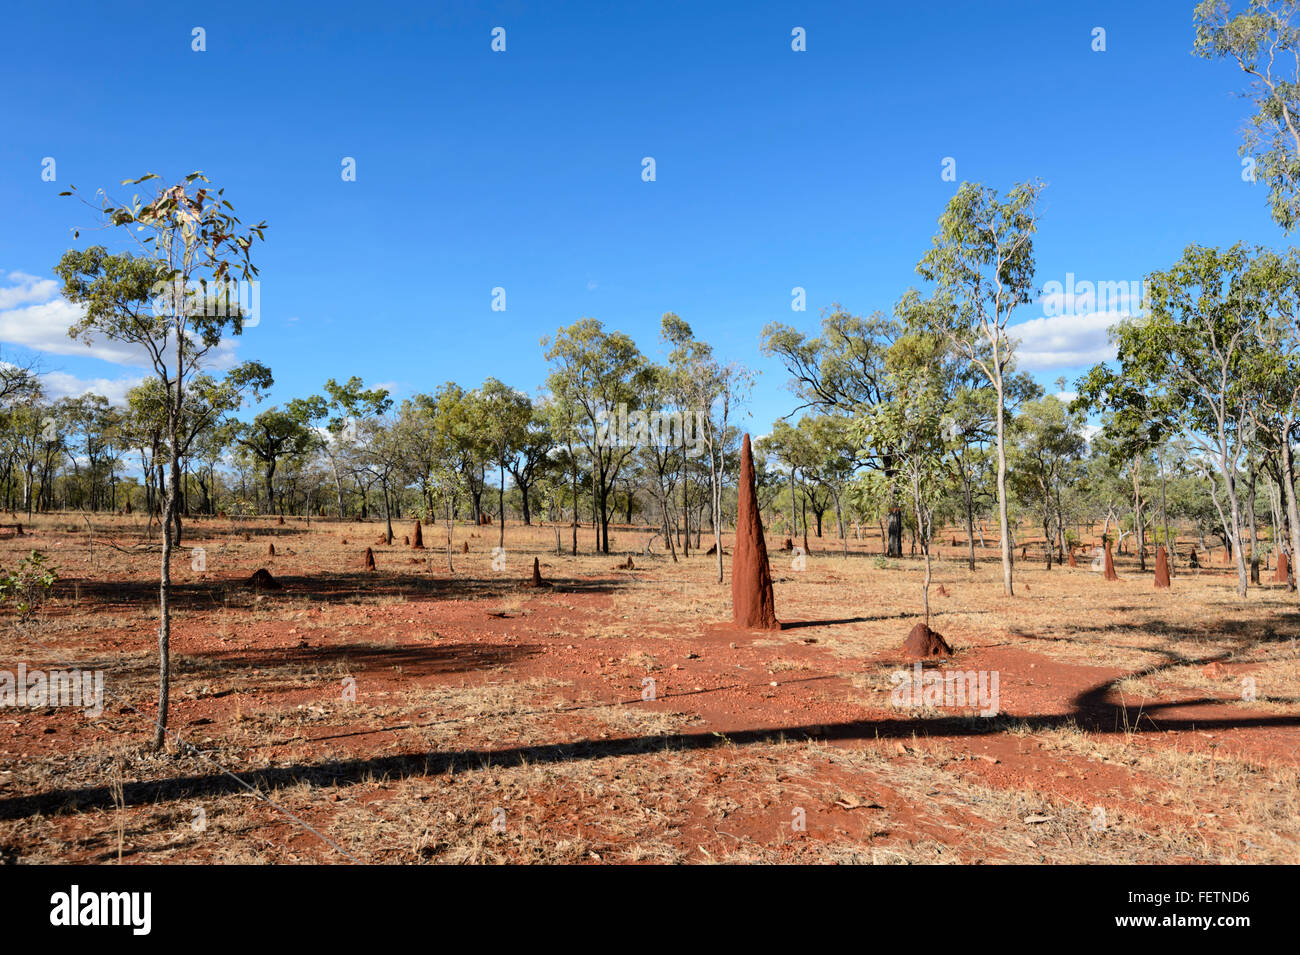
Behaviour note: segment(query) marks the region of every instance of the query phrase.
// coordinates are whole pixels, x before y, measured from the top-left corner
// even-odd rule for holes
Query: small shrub
[[[54,571],[47,566],[45,556],[34,549],[30,555],[22,560],[12,573],[0,567],[0,605],[7,604],[13,608],[23,623],[34,616],[45,601],[58,578]]]

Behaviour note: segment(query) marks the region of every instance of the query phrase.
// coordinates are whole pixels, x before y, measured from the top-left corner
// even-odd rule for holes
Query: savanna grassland
[[[0,648],[5,667],[101,669],[107,698],[98,718],[71,707],[0,709],[0,855],[8,862],[383,862],[961,862],[1300,862],[1300,610],[1286,585],[1266,583],[1239,600],[1232,566],[1176,567],[1172,589],[1159,592],[1131,555],[1117,557],[1119,581],[1106,583],[1086,559],[1047,570],[1031,551],[1016,563],[1017,596],[1004,598],[996,552],[984,549],[973,573],[949,533],[938,535],[930,620],[956,653],[927,670],[997,673],[997,715],[966,706],[890,704],[904,638],[921,613],[921,558],[881,559],[880,539],[813,539],[804,565],[768,539],[781,632],[742,632],[730,628],[730,587],[717,583],[714,556],[646,554],[644,529],[614,528],[611,555],[592,555],[591,527],[579,529],[579,555],[556,554],[554,527],[506,526],[504,558],[492,555],[498,528],[461,526],[425,526],[426,550],[381,541],[381,523],[263,519],[192,521],[174,563],[171,726],[177,734],[161,754],[148,750],[157,690],[157,535],[141,516],[93,519],[70,513],[37,516],[23,536],[0,539],[0,566],[39,547],[60,576],[46,605],[30,623],[6,616]],[[271,571],[281,590],[246,584],[259,567]],[[536,557],[545,585],[526,587]],[[194,570],[192,547],[204,548],[205,570]],[[377,570],[363,570],[364,549],[373,548]]]

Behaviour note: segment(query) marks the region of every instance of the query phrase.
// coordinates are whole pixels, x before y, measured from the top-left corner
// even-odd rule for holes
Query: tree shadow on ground
[[[333,668],[340,664],[349,669],[383,669],[398,667],[405,676],[421,677],[441,674],[460,673],[506,666],[534,657],[543,652],[543,647],[535,644],[513,644],[508,646],[468,643],[440,643],[424,645],[401,645],[356,643],[221,651],[178,657],[175,664],[178,672],[188,675],[215,676],[236,671],[271,670],[278,668]]]
[[[272,600],[305,600],[328,604],[360,603],[366,600],[401,598],[418,602],[420,598],[469,600],[535,593],[524,576],[500,574],[489,577],[442,577],[386,572],[277,576],[272,566],[268,568],[282,588],[260,589],[248,584],[246,578],[173,582],[169,599],[173,609],[190,610],[220,607],[228,600],[240,600],[259,595]],[[70,598],[73,593],[104,608],[154,606],[158,600],[157,581],[108,581],[69,577],[60,579],[56,586],[58,595]],[[624,589],[629,581],[618,578],[550,578],[545,581],[547,592],[574,594],[612,594]],[[75,612],[75,606],[70,606],[67,612]]]
[[[1105,697],[1120,679],[1153,675],[1171,667],[1211,662],[1210,658],[1192,660],[1171,654],[1168,661],[1091,686],[1075,696],[1069,713],[995,717],[959,716],[931,719],[886,718],[815,724],[797,723],[722,733],[708,731],[602,739],[589,739],[533,745],[409,753],[339,761],[326,761],[243,771],[236,775],[220,772],[122,784],[116,794],[111,786],[77,787],[0,799],[0,819],[7,820],[126,806],[151,805],[183,798],[212,797],[246,792],[249,785],[263,792],[306,783],[318,786],[347,786],[381,778],[391,780],[442,775],[456,766],[492,764],[501,767],[585,761],[662,751],[667,745],[684,752],[796,739],[842,742],[907,739],[917,736],[972,738],[1002,734],[1012,722],[1038,732],[1075,726],[1100,735],[1140,735],[1147,731],[1126,706],[1108,702]],[[1300,727],[1300,715],[1255,715],[1208,718],[1168,718],[1156,723],[1148,714],[1153,709],[1170,709],[1202,702],[1198,700],[1143,705],[1151,731],[1168,732]]]

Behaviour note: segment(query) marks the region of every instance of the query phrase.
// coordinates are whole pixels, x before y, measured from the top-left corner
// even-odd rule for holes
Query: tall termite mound
[[[773,587],[761,519],[754,491],[754,469],[750,437],[747,433],[743,440],[740,465],[736,535],[732,565],[733,624],[748,629],[776,630],[781,628],[775,616]]]
[[[1157,549],[1154,587],[1163,589],[1171,587],[1167,550],[1162,544]]]

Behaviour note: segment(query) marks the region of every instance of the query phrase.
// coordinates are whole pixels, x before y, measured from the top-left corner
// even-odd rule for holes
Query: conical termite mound
[[[1156,562],[1154,580],[1154,587],[1164,589],[1171,587],[1170,579],[1169,566],[1167,551],[1165,547],[1162,545],[1157,547]]]
[[[259,568],[246,582],[246,584],[256,589],[269,590],[282,590],[282,584],[274,578],[268,570],[264,568]]]
[[[376,567],[374,553],[372,548],[367,547],[364,556],[364,569],[368,571],[375,571]]]
[[[1277,563],[1274,574],[1274,581],[1278,583],[1288,583],[1290,575],[1289,560],[1288,554],[1284,551],[1280,551],[1278,557]],[[21,525],[19,525],[19,532],[21,535]]]
[[[924,622],[919,622],[910,631],[904,645],[904,651],[909,659],[919,660],[951,657],[953,653],[951,647],[947,644],[942,635],[932,630]]]
[[[424,549],[422,530],[422,525],[421,521],[417,519],[414,526],[413,533],[410,539],[410,545],[412,549]]]
[[[541,578],[539,558],[535,557],[533,565],[531,579],[525,582],[523,586],[534,587],[542,587],[548,584]]]
[[[268,557],[272,557],[276,556],[276,552],[275,547],[273,542],[268,544],[267,555]]]
[[[1105,542],[1103,574],[1105,580],[1110,581],[1118,580],[1118,576],[1115,569],[1112,553],[1110,541],[1108,537]]]
[[[732,581],[733,625],[744,629],[779,630],[781,626],[775,617],[773,585],[760,513],[755,494],[755,475],[750,436],[745,434],[742,444],[738,488],[736,535],[732,563]]]

